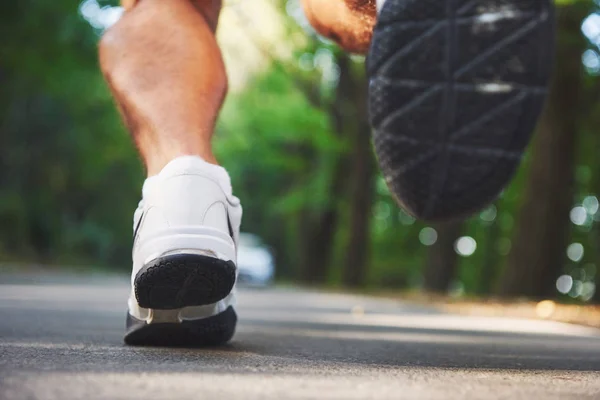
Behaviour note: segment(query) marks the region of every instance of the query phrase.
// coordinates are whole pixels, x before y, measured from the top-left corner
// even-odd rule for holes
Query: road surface
[[[0,399],[259,399],[600,399],[600,334],[594,329],[551,322],[455,316],[408,304],[357,296],[330,294],[288,289],[242,290],[239,297],[240,326],[232,344],[219,348],[199,349],[138,348],[124,346],[122,340],[128,284],[126,279],[106,278],[68,278],[13,280],[0,277]]]

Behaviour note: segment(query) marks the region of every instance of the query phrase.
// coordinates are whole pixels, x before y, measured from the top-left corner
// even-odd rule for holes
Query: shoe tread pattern
[[[134,281],[135,295],[139,305],[143,308],[164,310],[212,304],[224,299],[232,291],[236,278],[236,267],[232,261],[226,261],[213,257],[194,254],[176,254],[158,258],[144,266],[137,274]]]
[[[387,0],[381,12],[368,58],[370,119],[374,132],[374,145],[383,174],[393,194],[412,215],[429,220],[439,220],[466,215],[476,211],[495,199],[513,176],[534,129],[545,99],[552,65],[554,32],[553,9],[550,0]]]

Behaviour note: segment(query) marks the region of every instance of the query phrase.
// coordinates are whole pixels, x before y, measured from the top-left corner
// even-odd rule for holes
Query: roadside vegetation
[[[557,1],[557,60],[550,98],[525,161],[512,184],[492,206],[467,220],[432,225],[416,221],[397,207],[377,169],[370,143],[365,91],[364,58],[348,55],[316,36],[303,21],[297,0],[258,1],[253,9],[234,1],[228,3],[221,33],[230,72],[236,82],[221,115],[215,139],[219,158],[232,175],[235,192],[244,201],[244,231],[256,233],[274,250],[278,279],[320,286],[394,290],[420,289],[459,297],[467,295],[553,299],[573,303],[600,302],[600,262],[600,13],[593,0]],[[118,17],[117,2],[87,0],[78,5],[68,0],[24,0],[5,3],[0,17],[0,123],[0,260],[6,265],[17,262],[44,264],[91,264],[124,271],[130,267],[132,213],[139,200],[144,172],[97,67],[96,45],[102,30]],[[244,50],[252,46],[255,63],[247,65],[235,57],[234,27],[245,36]],[[268,8],[277,40],[257,29],[256,17]]]

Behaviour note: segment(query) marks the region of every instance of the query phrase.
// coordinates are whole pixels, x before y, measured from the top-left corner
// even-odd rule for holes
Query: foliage
[[[78,14],[70,2],[31,0],[7,4],[0,17],[6,40],[0,48],[0,118],[2,122],[0,138],[0,157],[2,164],[0,171],[0,253],[4,258],[46,262],[77,262],[125,265],[129,253],[131,216],[140,188],[140,167],[130,142],[119,120],[106,87],[98,71],[95,48],[98,36]]]
[[[138,158],[116,112],[97,65],[96,45],[100,32],[85,21],[70,1],[26,0],[6,3],[0,16],[0,32],[5,39],[0,49],[0,258],[45,263],[89,263],[127,268],[129,261],[132,210],[138,202],[143,174]],[[323,284],[340,285],[348,249],[353,201],[349,186],[353,178],[350,169],[357,135],[347,125],[339,125],[339,115],[350,121],[355,114],[342,113],[338,83],[345,72],[358,87],[364,83],[363,59],[347,57],[332,45],[298,26],[293,2],[279,1],[289,38],[294,38],[293,57],[283,60],[267,53],[271,62],[240,91],[229,96],[218,125],[215,144],[218,157],[231,174],[236,194],[242,199],[245,209],[244,230],[259,234],[275,251],[281,278],[298,280],[309,262],[306,238],[312,239],[325,217],[335,210],[333,249]],[[431,230],[399,209],[380,176],[375,174],[369,225],[370,240],[364,244],[370,248],[365,286],[398,288],[421,287]],[[463,235],[474,239],[478,247],[471,256],[460,256],[460,269],[451,292],[490,293],[503,270],[510,249],[530,160],[529,155],[513,183],[493,206],[465,222]],[[600,264],[600,228],[594,202],[600,191],[598,117],[600,108],[597,72],[589,69],[585,79],[586,102],[579,135],[574,206],[583,205],[587,213],[573,228],[571,243],[581,243],[585,250],[582,257],[565,265],[565,271],[578,281],[592,281]],[[590,49],[599,59],[597,44],[590,42]],[[565,7],[586,0],[559,2]],[[349,99],[358,107],[359,97]]]

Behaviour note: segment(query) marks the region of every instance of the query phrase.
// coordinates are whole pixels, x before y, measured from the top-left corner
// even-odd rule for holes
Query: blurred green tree
[[[506,270],[500,283],[500,294],[510,296],[553,297],[556,292],[555,283],[565,264],[567,247],[570,235],[569,213],[573,205],[575,193],[576,150],[587,106],[583,103],[583,92],[584,70],[580,59],[587,45],[581,31],[581,22],[591,12],[592,4],[585,2],[572,2],[557,7],[558,31],[555,72],[550,95],[539,125],[532,152],[532,158],[529,175],[526,184],[523,204],[518,215],[518,224]]]
[[[600,213],[598,209],[600,151],[600,55],[597,37],[584,41],[580,24],[598,8],[589,0],[558,0],[559,16],[558,67],[549,104],[531,150],[515,180],[493,206],[461,223],[431,226],[410,217],[398,208],[374,164],[366,112],[364,58],[347,55],[317,36],[300,16],[298,0],[273,0],[285,22],[282,40],[292,57],[282,57],[259,42],[255,43],[267,62],[264,69],[250,79],[243,88],[229,96],[219,122],[215,144],[220,159],[227,168],[245,208],[243,230],[259,234],[274,251],[280,279],[323,285],[403,289],[420,288],[441,292],[489,294],[499,288],[504,294],[557,297],[556,278],[563,273],[573,279],[563,300],[589,300],[597,290],[600,261]],[[133,147],[119,119],[97,66],[96,44],[101,32],[78,14],[77,4],[66,0],[27,0],[6,3],[0,16],[0,31],[5,39],[0,52],[0,260],[46,263],[87,263],[123,267],[129,264],[131,240],[131,214],[139,198],[143,172]],[[117,0],[89,2],[88,6],[117,5]],[[599,27],[596,21],[588,22],[590,33]],[[457,241],[470,247],[464,252]]]

